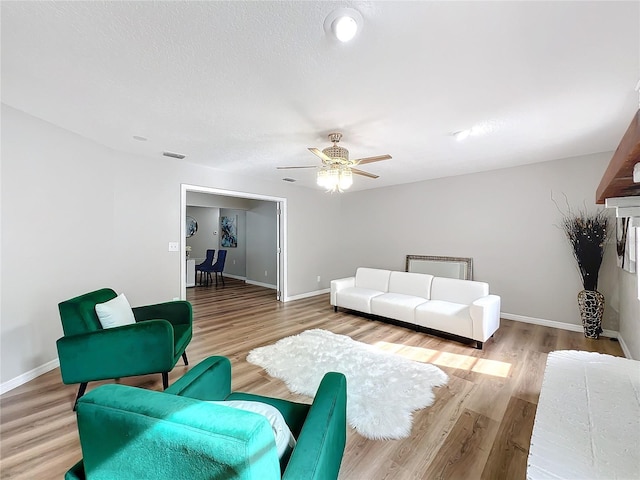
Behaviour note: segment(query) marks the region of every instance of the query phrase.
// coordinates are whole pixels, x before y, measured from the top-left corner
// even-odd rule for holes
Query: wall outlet
[[[169,242],[168,245],[168,251],[171,252],[178,252],[179,250],[179,242]]]
[[[268,275],[268,273],[266,269],[264,273],[265,277],[269,276]]]
[[[317,277],[317,282],[320,282],[321,281],[321,277],[319,274]]]

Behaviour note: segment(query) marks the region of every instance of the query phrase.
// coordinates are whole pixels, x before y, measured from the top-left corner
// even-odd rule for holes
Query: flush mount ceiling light
[[[342,42],[347,42],[353,39],[358,34],[362,27],[363,21],[361,14],[353,8],[341,8],[333,11],[327,16],[324,22],[324,28],[326,33],[336,38]]]

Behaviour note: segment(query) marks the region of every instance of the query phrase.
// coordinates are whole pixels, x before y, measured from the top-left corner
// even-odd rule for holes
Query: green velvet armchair
[[[64,334],[57,342],[62,379],[65,384],[80,384],[74,410],[78,400],[85,392],[88,382],[147,374],[161,373],[164,388],[168,388],[168,373],[182,356],[184,363],[189,365],[185,350],[192,337],[192,309],[190,303],[185,301],[175,301],[132,308],[136,323],[113,328],[103,329],[95,311],[95,305],[114,299],[117,295],[112,289],[105,288],[58,303]]]
[[[146,479],[203,480],[337,480],[346,440],[346,379],[342,373],[329,372],[324,376],[311,405],[298,403],[245,393],[231,392],[231,366],[227,357],[209,357],[194,367],[164,392],[153,391],[122,385],[104,385],[93,390],[79,400],[77,410],[78,427],[83,458],[66,473],[65,480],[142,480]],[[266,417],[255,413],[210,403],[202,400],[238,400],[263,402],[276,407],[282,414],[297,442],[293,450],[279,460],[271,426]]]

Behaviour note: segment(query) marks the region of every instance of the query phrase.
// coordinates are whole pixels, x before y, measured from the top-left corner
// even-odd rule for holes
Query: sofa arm
[[[63,337],[56,342],[59,357],[61,374],[64,384],[70,384],[124,377],[144,374],[168,372],[174,367],[173,327],[166,320],[150,320],[150,321]]]
[[[337,279],[331,281],[331,296],[330,301],[332,306],[337,306],[337,293],[341,290],[351,287],[355,287],[355,277],[346,277],[348,278]]]
[[[296,480],[304,478],[306,480],[332,480],[337,479],[346,441],[346,396],[347,388],[345,376],[341,373],[329,372],[323,378],[317,391],[301,432],[281,480]]]
[[[488,295],[475,300],[470,307],[470,311],[473,327],[473,339],[482,342],[486,341],[499,328],[500,322],[500,308],[501,298],[496,295]]]
[[[172,301],[151,305],[136,307],[132,308],[136,322],[145,321],[155,319],[164,319],[174,325],[192,325],[192,305],[187,301]]]
[[[188,397],[201,400],[223,400],[227,398],[231,391],[231,365],[228,358],[220,356],[212,356],[202,361],[192,368],[164,392],[167,393]]]

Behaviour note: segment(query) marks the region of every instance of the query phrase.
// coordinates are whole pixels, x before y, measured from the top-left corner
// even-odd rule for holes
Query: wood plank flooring
[[[270,377],[260,368],[246,362],[246,355],[251,349],[312,328],[323,328],[416,360],[435,363],[451,377],[448,384],[435,390],[436,398],[434,406],[415,412],[411,437],[402,440],[376,441],[365,439],[350,429],[340,475],[340,480],[479,479],[525,480],[528,449],[547,353],[558,349],[579,349],[623,356],[619,344],[606,338],[591,341],[578,333],[504,320],[495,335],[481,351],[466,345],[342,311],[334,313],[327,294],[284,304],[276,301],[274,291],[226,278],[226,286],[188,288],[188,298],[194,306],[194,337],[187,350],[191,366],[210,355],[225,355],[232,360],[234,389],[310,403],[309,398],[290,393],[282,381]],[[0,397],[0,479],[59,479],[81,456],[74,414],[71,409],[78,387],[62,385],[59,369],[55,369]],[[120,383],[161,391],[160,374],[121,379]],[[188,370],[180,361],[170,375],[171,383]],[[108,381],[89,384],[91,389]]]

